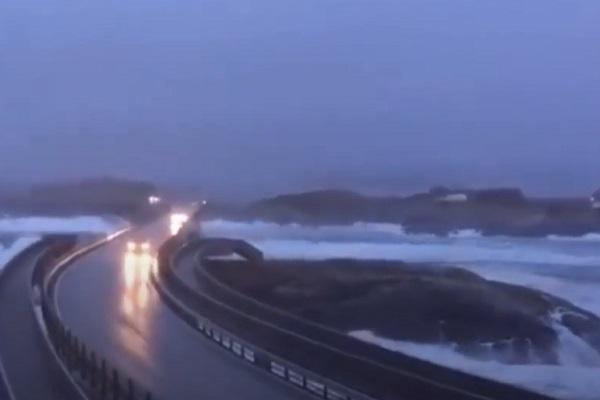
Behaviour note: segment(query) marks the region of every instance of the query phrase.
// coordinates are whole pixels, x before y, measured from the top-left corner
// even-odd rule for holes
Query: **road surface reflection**
[[[148,243],[137,244],[129,241],[123,255],[122,270],[121,310],[124,323],[119,324],[119,337],[126,348],[143,360],[148,360],[149,356],[148,342],[152,335],[151,321],[153,316],[150,298],[150,275],[157,261]]]

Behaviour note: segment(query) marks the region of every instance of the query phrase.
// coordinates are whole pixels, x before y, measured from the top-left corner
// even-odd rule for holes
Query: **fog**
[[[438,184],[478,186],[518,185],[535,194],[586,194],[600,185],[600,24],[600,2],[593,0],[317,0],[200,0],[55,1],[1,0],[0,9],[0,181],[29,182],[107,174],[154,180],[162,184],[198,186],[212,193],[240,196],[331,186],[382,192],[404,192]]]

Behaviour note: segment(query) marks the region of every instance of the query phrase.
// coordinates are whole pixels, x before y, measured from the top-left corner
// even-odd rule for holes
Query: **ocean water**
[[[281,225],[259,221],[246,223],[221,220],[203,221],[202,231],[209,236],[221,236],[245,239],[259,247],[268,258],[290,258],[319,259],[335,257],[369,258],[415,262],[428,262],[460,266],[473,271],[488,279],[523,285],[556,295],[600,316],[600,234],[591,234],[579,237],[550,236],[542,238],[484,237],[475,230],[455,231],[446,238],[427,234],[408,234],[400,224],[358,223],[347,226],[306,226],[295,224]],[[348,334],[389,349],[490,378],[525,387],[565,399],[600,400],[600,356],[584,342],[561,325],[557,309],[552,323],[560,338],[560,366],[528,365],[517,366],[473,360],[458,353],[450,346],[430,345],[398,341],[378,336],[368,331],[355,331]]]
[[[126,226],[126,222],[120,218],[114,217],[90,216],[60,217],[13,217],[7,216],[5,217],[0,217],[0,234],[7,233],[22,235],[28,234],[61,233],[111,233]]]
[[[49,233],[85,233],[108,234],[128,226],[125,221],[119,218],[113,217],[91,216],[61,217],[13,217],[5,216],[0,218],[0,271],[3,266],[18,253],[39,239],[41,235]]]

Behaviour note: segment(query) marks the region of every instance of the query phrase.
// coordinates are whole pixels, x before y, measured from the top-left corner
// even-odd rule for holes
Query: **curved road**
[[[164,304],[145,277],[138,275],[140,268],[135,268],[136,274],[132,277],[131,266],[137,262],[145,268],[148,264],[138,256],[126,255],[126,242],[133,237],[138,240],[150,239],[155,249],[168,236],[168,227],[166,218],[144,229],[117,239],[105,246],[83,257],[67,268],[57,287],[58,307],[65,322],[81,339],[131,377],[161,399],[216,399],[220,400],[241,398],[250,400],[281,399],[306,399],[310,396],[290,386],[279,383],[272,377],[245,364],[231,354],[211,343],[187,325]]]
[[[37,244],[22,253],[12,260],[5,273],[0,280],[0,352],[8,380],[16,400],[51,400],[82,399],[75,387],[69,383],[66,374],[62,371],[50,352],[37,325],[30,298],[31,277],[37,258],[46,249],[43,245]],[[4,400],[10,397],[3,397],[3,390],[0,388],[0,399]]]

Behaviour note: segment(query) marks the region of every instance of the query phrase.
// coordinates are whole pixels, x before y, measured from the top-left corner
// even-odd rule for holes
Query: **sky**
[[[46,181],[105,175],[149,179],[163,184],[196,186],[235,197],[332,186],[382,192],[400,193],[439,184],[467,186],[521,186],[533,194],[586,194],[600,186],[600,1],[594,0],[116,0],[1,0],[0,5],[0,181]]]

